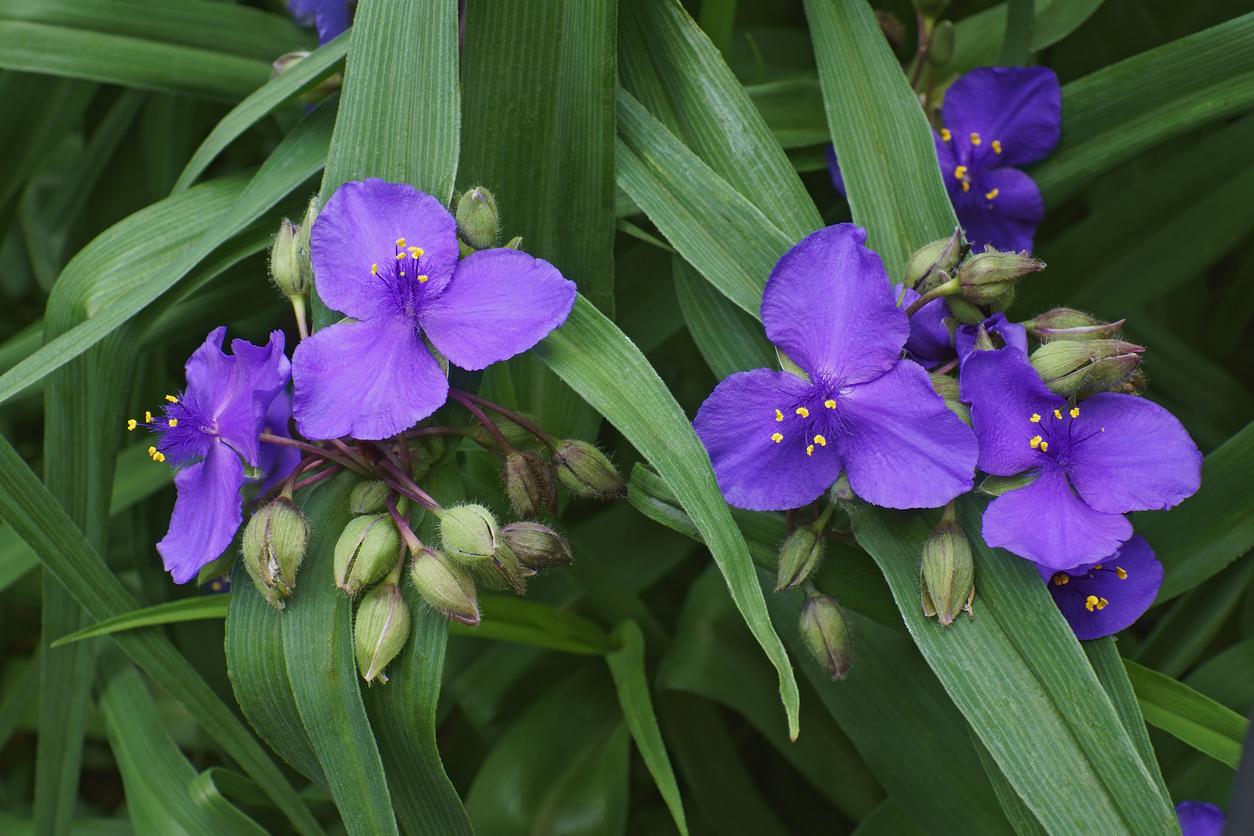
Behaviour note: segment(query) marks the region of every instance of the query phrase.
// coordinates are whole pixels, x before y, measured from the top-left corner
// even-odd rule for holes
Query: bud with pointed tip
[[[949,238],[931,242],[914,253],[908,261],[905,276],[905,285],[922,294],[948,280],[960,261],[966,249],[961,228],[956,228],[953,235]]]
[[[472,575],[476,581],[494,590],[503,590],[510,587],[519,596],[525,595],[526,579],[536,574],[534,570],[522,565],[510,548],[502,542],[491,560],[482,562],[469,567]]]
[[[349,595],[353,595],[383,577],[397,562],[400,555],[401,537],[390,515],[390,513],[357,516],[347,524],[335,546],[333,565],[336,585]]]
[[[462,241],[474,249],[479,250],[495,247],[499,241],[500,233],[499,218],[495,201],[491,193],[484,187],[474,187],[463,194],[458,201],[456,210],[457,232]]]
[[[504,249],[520,250],[523,239],[522,236],[516,236],[504,245]]]
[[[502,471],[502,475],[507,495],[516,514],[523,517],[538,517],[544,509],[556,517],[558,510],[556,484],[550,464],[538,453],[514,451],[506,456]]]
[[[270,270],[272,279],[277,288],[288,298],[307,296],[310,288],[301,270],[299,250],[299,236],[302,229],[293,225],[289,219],[284,218],[272,245],[270,259]]]
[[[400,653],[409,636],[411,627],[409,609],[397,584],[389,579],[378,585],[363,597],[356,614],[353,633],[355,656],[360,675],[368,682],[378,681],[384,685],[389,680],[382,670]]]
[[[829,490],[829,498],[831,502],[839,506],[848,513],[854,511],[858,498],[850,486],[846,471],[842,469],[837,479]]]
[[[835,600],[823,594],[812,592],[807,598],[801,612],[799,627],[802,641],[813,657],[832,678],[842,678],[848,670],[851,659],[851,644],[848,624],[843,610]]]
[[[492,417],[493,425],[511,446],[521,451],[536,450],[540,448],[541,442],[531,431],[503,416],[497,415]],[[470,437],[483,448],[500,453],[501,448],[493,434],[480,422],[475,422],[470,429]],[[519,416],[534,423],[535,419],[530,413],[518,412]]]
[[[284,609],[283,599],[292,593],[296,575],[305,553],[310,533],[310,523],[287,495],[279,498],[257,510],[250,519],[243,536],[242,549],[245,568],[268,603],[279,609]]]
[[[1119,340],[1094,340],[1083,342],[1059,340],[1041,345],[1031,356],[1031,364],[1051,391],[1065,398],[1075,397],[1082,398],[1094,393],[1116,390],[1134,375],[1139,366],[1142,347]]]
[[[475,586],[468,573],[451,562],[441,553],[422,544],[414,553],[410,571],[411,581],[427,603],[438,611],[453,619],[470,626],[476,626],[480,621],[480,616]]]
[[[944,517],[925,541],[921,568],[922,608],[925,616],[937,615],[940,624],[948,626],[960,611],[972,612],[971,606],[974,594],[974,568],[969,543],[962,528],[956,523],[952,503],[947,507]]]
[[[836,508],[836,505],[828,505],[818,519],[811,524],[797,527],[785,540],[780,550],[779,557],[776,592],[799,585],[805,581],[817,569],[823,558],[825,544],[823,534],[828,522]]]
[[[490,560],[499,546],[497,519],[484,507],[475,503],[446,509],[440,520],[440,528],[443,544],[450,559],[463,565],[470,566]]]
[[[533,571],[567,565],[571,562],[572,555],[568,543],[553,529],[536,523],[528,522],[519,522],[506,525],[500,531],[501,537],[522,564]]]
[[[386,502],[390,489],[384,482],[376,480],[367,480],[357,484],[351,492],[349,502],[350,512],[355,515],[377,514],[386,510]]]
[[[1001,252],[986,246],[986,251],[969,257],[960,266],[955,277],[961,298],[975,305],[989,305],[995,303],[1005,294],[1013,291],[1015,285],[1022,276],[1041,270],[1045,267],[1044,263],[1025,253]]]
[[[603,499],[626,497],[627,485],[607,457],[591,444],[575,439],[568,439],[561,442],[552,454],[559,481],[574,494],[584,497]]]
[[[1124,323],[1124,319],[1113,323],[1102,321],[1082,312],[1067,308],[1056,308],[1039,315],[1023,324],[1029,336],[1039,342],[1048,342],[1056,340],[1082,341],[1112,339],[1116,336]]]

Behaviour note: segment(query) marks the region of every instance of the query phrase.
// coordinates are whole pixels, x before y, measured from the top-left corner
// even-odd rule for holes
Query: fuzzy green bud
[[[832,678],[842,678],[848,670],[851,660],[851,644],[848,624],[843,610],[835,600],[816,592],[808,596],[801,611],[799,627],[802,641],[813,657]]]
[[[490,560],[500,545],[496,518],[485,508],[475,503],[446,509],[440,520],[440,528],[443,544],[450,559],[459,564],[470,566]]]
[[[306,551],[310,533],[309,522],[289,497],[281,496],[254,513],[245,529],[242,544],[242,550],[245,568],[268,603],[279,609],[284,609],[283,599],[293,592],[297,572]]]
[[[556,483],[551,467],[539,453],[515,451],[506,456],[501,473],[507,495],[516,514],[523,517],[537,517],[545,510],[556,517],[558,510]]]
[[[492,417],[493,426],[505,439],[509,445],[519,450],[539,450],[541,441],[529,430],[511,420],[499,415]],[[480,422],[476,422],[470,427],[471,438],[483,448],[500,453],[501,448],[492,432]],[[519,412],[519,416],[534,423],[534,415]]]
[[[922,608],[926,617],[936,615],[942,625],[950,625],[961,610],[972,614],[971,606],[974,594],[974,567],[969,544],[964,532],[954,519],[951,505],[941,521],[925,541],[921,566]]]
[[[905,285],[912,288],[921,294],[948,280],[960,261],[967,248],[960,228],[956,228],[951,238],[934,241],[926,245],[912,255],[907,264],[905,276]]]
[[[858,498],[850,485],[846,471],[842,470],[828,492],[829,500],[840,507],[847,513],[854,511]]]
[[[386,502],[390,489],[384,482],[376,480],[367,480],[359,483],[355,486],[350,495],[349,502],[350,512],[355,515],[378,514],[386,510]]]
[[[410,572],[411,581],[427,603],[450,618],[471,626],[479,625],[480,617],[475,586],[467,571],[455,565],[439,552],[423,545],[413,556]]]
[[[805,525],[797,528],[786,538],[780,550],[776,588],[776,592],[799,585],[807,579],[818,567],[822,560],[824,552],[824,539],[822,535],[822,527],[817,525]]]
[[[1119,388],[1136,373],[1139,366],[1142,347],[1119,340],[1095,340],[1084,342],[1060,340],[1041,345],[1031,356],[1031,363],[1051,392],[1066,398],[1074,397],[1081,398],[1099,392],[1123,390]]]
[[[627,485],[607,457],[591,444],[575,439],[568,439],[561,442],[552,455],[558,478],[565,487],[578,496],[601,499],[622,498],[627,494]]]
[[[363,598],[356,614],[353,633],[355,656],[360,675],[368,682],[387,683],[388,679],[383,670],[402,650],[410,634],[411,624],[409,608],[397,584],[390,580],[385,580],[367,593]]]
[[[301,228],[294,226],[286,217],[281,223],[281,227],[272,244],[270,262],[271,277],[277,288],[288,298],[306,296],[309,292],[309,286],[301,269],[299,247],[299,236]]]
[[[989,305],[996,302],[1007,293],[1012,292],[1017,281],[1023,276],[1043,269],[1045,264],[1025,253],[1001,252],[986,246],[986,251],[969,257],[959,268],[955,277],[960,289],[958,291],[962,299],[976,305]]]
[[[383,577],[398,561],[401,545],[401,537],[390,515],[382,514],[357,516],[347,524],[335,546],[333,565],[336,585],[349,595],[353,595]]]
[[[458,201],[456,210],[457,232],[462,241],[474,249],[479,250],[494,247],[499,243],[500,233],[499,218],[495,201],[491,193],[484,187],[475,187],[464,193]]]
[[[520,563],[519,559],[503,541],[491,559],[469,567],[471,574],[476,582],[490,589],[499,591],[510,588],[520,596],[525,594],[527,578],[533,576],[536,572]]]
[[[1124,323],[1124,319],[1113,323],[1102,321],[1082,312],[1066,308],[1055,308],[1023,323],[1029,336],[1041,343],[1059,340],[1085,341],[1111,339],[1116,336]]]
[[[961,324],[975,325],[981,323],[986,317],[985,312],[973,304],[956,295],[946,296],[946,304],[949,308],[954,320]]]
[[[941,20],[933,29],[927,52],[926,59],[929,64],[938,67],[944,66],[952,60],[955,44],[955,26],[950,20]]]
[[[572,555],[568,543],[554,530],[538,523],[526,522],[510,523],[499,530],[503,540],[523,565],[533,570],[537,570],[567,565],[571,562]]]
[[[961,400],[959,388],[959,381],[955,378],[945,374],[930,373],[933,390],[944,399],[945,406],[965,423],[971,427],[970,411],[968,405]]]

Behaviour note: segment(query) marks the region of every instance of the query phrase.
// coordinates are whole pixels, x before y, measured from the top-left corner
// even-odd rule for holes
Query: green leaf
[[[53,648],[88,638],[141,627],[196,620],[225,618],[229,609],[230,594],[208,595],[171,601],[127,613],[95,624],[88,628],[63,637],[52,643]]]
[[[710,369],[720,381],[734,372],[776,367],[775,347],[767,340],[759,321],[736,307],[729,299],[718,292],[713,285],[702,278],[689,263],[676,257],[672,263],[677,297],[689,332]]]
[[[1170,733],[1194,748],[1235,769],[1239,763],[1242,745],[1249,723],[1247,719],[1178,681],[1129,660],[1123,660],[1147,722]]]
[[[506,641],[581,655],[603,655],[615,649],[617,645],[601,628],[579,615],[544,604],[502,595],[486,595],[480,599],[482,621],[476,628],[458,624],[450,624],[450,634],[494,640]]]
[[[580,296],[565,325],[536,346],[537,353],[657,467],[703,535],[732,592],[733,598],[757,639],[777,669],[791,737],[797,735],[798,695],[790,664],[777,635],[773,632],[749,554],[735,527],[718,488],[707,455],[682,410],[639,350],[606,318]]]

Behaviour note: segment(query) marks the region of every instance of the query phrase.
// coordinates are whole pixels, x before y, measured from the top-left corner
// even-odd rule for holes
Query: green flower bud
[[[926,57],[927,62],[938,68],[949,63],[953,56],[955,43],[955,31],[954,24],[948,20],[941,20],[933,29],[931,38]]]
[[[513,238],[503,246],[507,249],[520,250],[522,242],[522,236],[516,236]]]
[[[481,505],[470,504],[446,509],[440,520],[440,530],[443,543],[451,560],[463,565],[470,566],[490,560],[500,546],[497,523],[493,515]]]
[[[309,286],[301,270],[298,237],[301,230],[285,218],[271,248],[270,270],[273,282],[286,297],[305,297],[309,292]]]
[[[850,486],[846,471],[842,470],[829,491],[829,500],[840,507],[847,513],[854,511],[858,498]]]
[[[540,449],[541,442],[533,433],[515,422],[497,414],[492,419],[494,426],[504,437],[509,444],[515,448],[523,451]],[[500,453],[500,446],[490,431],[480,421],[471,426],[471,438],[483,448]],[[519,412],[522,418],[535,422],[534,416],[528,413]]]
[[[1069,308],[1055,308],[1023,323],[1029,336],[1041,343],[1059,340],[1086,341],[1111,339],[1116,336],[1124,323],[1124,319],[1113,323],[1099,320],[1087,314]]]
[[[574,439],[566,439],[552,454],[559,481],[573,493],[579,496],[599,499],[624,498],[627,494],[626,484],[606,456],[589,443]]]
[[[944,399],[946,407],[970,427],[971,425],[970,411],[968,405],[961,400],[959,389],[959,381],[955,378],[945,374],[932,373],[930,376],[934,391]]]
[[[921,294],[948,280],[960,261],[967,248],[960,228],[956,228],[951,238],[931,242],[913,254],[907,264],[904,283]]]
[[[510,502],[516,514],[523,517],[537,517],[544,509],[556,517],[558,511],[556,484],[551,468],[540,454],[532,452],[515,452],[506,456],[502,471],[502,476]]]
[[[430,606],[453,619],[470,626],[478,625],[480,617],[475,586],[466,571],[454,565],[443,554],[423,545],[412,559],[410,575],[415,587]]]
[[[383,577],[398,562],[401,546],[401,537],[390,515],[384,514],[357,516],[347,524],[336,545],[334,555],[334,573],[336,585],[348,594],[353,595]]]
[[[390,580],[385,580],[365,595],[356,613],[353,633],[355,656],[360,675],[368,682],[387,683],[388,679],[383,670],[401,651],[409,637],[411,626],[409,608],[397,584]]]
[[[515,554],[502,542],[491,560],[482,562],[469,567],[471,574],[476,581],[493,590],[502,590],[510,587],[520,596],[525,594],[527,578],[537,573],[533,570],[523,566]]]
[[[297,572],[305,553],[310,533],[310,527],[307,519],[288,497],[281,497],[257,510],[250,519],[243,536],[242,549],[245,568],[268,603],[279,609],[284,609],[283,599],[293,592]]]
[[[972,614],[971,606],[974,594],[974,566],[968,541],[961,527],[955,522],[952,505],[947,508],[944,518],[925,540],[921,569],[922,607],[925,616],[937,616],[942,625],[950,625],[961,610]]]
[[[533,570],[537,570],[567,565],[571,562],[572,555],[569,545],[555,530],[539,524],[530,522],[510,523],[499,530],[501,537],[522,564]]]
[[[499,243],[500,227],[498,212],[494,198],[486,188],[476,187],[464,193],[458,201],[456,212],[457,232],[462,241],[477,250],[494,247]]]
[[[1031,363],[1051,391],[1065,398],[1082,398],[1098,392],[1119,390],[1136,373],[1139,366],[1142,347],[1119,340],[1093,340],[1085,342],[1059,340],[1042,345],[1030,356]]]
[[[847,621],[841,606],[831,597],[815,592],[810,594],[802,608],[799,627],[802,641],[813,657],[832,678],[842,678],[848,670],[851,659],[851,643]]]
[[[1025,487],[1038,479],[1041,471],[1026,471],[1022,473],[1010,476],[1003,476],[989,475],[976,487],[980,492],[993,497],[999,496],[1005,493]]]
[[[986,317],[984,311],[957,295],[948,295],[946,299],[946,303],[956,321],[962,324],[968,324],[975,325],[981,323]]]
[[[964,300],[977,305],[988,305],[995,302],[1006,293],[1011,291],[1022,276],[1042,270],[1046,264],[1025,253],[1000,252],[986,246],[986,251],[970,257],[960,266],[955,277],[960,288],[958,292]]]
[[[823,558],[825,542],[822,533],[822,526],[814,524],[797,527],[785,540],[780,550],[777,581],[774,592],[800,585],[817,569]]]
[[[351,492],[349,502],[350,512],[355,515],[378,514],[386,510],[386,502],[390,489],[384,482],[376,480],[367,480],[357,484]]]

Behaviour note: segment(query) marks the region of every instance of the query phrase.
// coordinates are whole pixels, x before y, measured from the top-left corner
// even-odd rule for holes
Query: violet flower
[[[259,468],[262,474],[262,480],[258,487],[258,494],[263,493],[284,480],[301,461],[302,455],[299,449],[293,446],[262,442],[260,450],[260,459]],[[292,394],[285,388],[275,397],[267,411],[263,427],[263,432],[285,438],[291,438],[290,423],[292,416]]]
[[[989,335],[999,337],[1003,347],[1013,347],[1027,354],[1028,348],[1026,327],[1021,324],[1008,321],[1003,313],[997,312],[980,323]],[[975,351],[979,325],[960,325],[954,335],[954,346],[961,363],[965,362]]]
[[[1044,216],[1044,205],[1037,185],[1019,167],[1044,159],[1059,142],[1061,121],[1061,94],[1056,75],[1048,68],[984,67],[971,70],[951,85],[945,96],[942,113],[944,127],[934,133],[939,165],[952,205],[970,243],[978,253],[987,243],[1002,251],[1031,251],[1035,228]],[[829,149],[828,162],[834,186],[844,197],[845,188],[833,150]]]
[[[1225,818],[1220,808],[1212,804],[1198,801],[1183,801],[1176,805],[1175,810],[1183,836],[1222,836],[1225,825]]]
[[[150,452],[155,460],[166,461],[180,469],[174,480],[178,493],[168,533],[156,546],[176,583],[187,583],[203,566],[225,552],[242,521],[240,489],[244,481],[244,461],[255,467],[260,464],[259,438],[270,404],[290,380],[290,364],[284,353],[284,334],[275,330],[266,346],[260,348],[238,338],[232,342],[233,357],[221,351],[226,328],[216,328],[186,363],[187,389],[178,397],[168,396],[169,403],[158,420],[146,415],[145,427],[161,436]]]
[[[721,382],[699,410],[693,426],[709,452],[718,484],[731,505],[756,510],[778,510],[799,507],[819,498],[844,469],[854,492],[871,503],[892,508],[937,507],[971,488],[976,451],[973,435],[934,392],[928,374],[914,362],[898,360],[910,330],[906,315],[896,306],[889,280],[879,256],[864,246],[866,231],[849,223],[813,232],[781,257],[766,285],[760,314],[768,337],[809,377],[763,369],[733,374]]]
[[[406,430],[444,404],[448,391],[447,377],[423,338],[453,364],[475,371],[529,349],[564,322],[576,299],[576,287],[548,263],[513,249],[485,249],[460,260],[455,219],[438,200],[408,185],[370,179],[342,184],[319,214],[310,238],[316,290],[325,305],[353,319],[326,327],[300,343],[293,355],[294,408],[298,430],[309,440],[351,435],[359,439],[384,439]]]
[[[353,14],[349,6],[355,7],[356,3],[349,0],[288,0],[288,9],[296,20],[303,26],[316,26],[319,36],[320,45],[329,42],[347,29],[351,25]]]
[[[1133,624],[1154,601],[1163,580],[1163,568],[1147,542],[1142,537],[1134,535],[1113,554],[1098,562],[1060,571],[1038,566],[1057,605],[1079,640],[1094,639],[1114,634]]]
[[[1125,512],[1169,508],[1196,491],[1200,483],[1201,454],[1177,419],[1158,405],[1131,395],[1100,393],[1074,405],[1049,391],[1020,349],[1006,348],[996,351],[977,351],[963,365],[960,382],[962,399],[971,404],[971,416],[979,447],[979,469],[1003,477],[1030,471],[1036,478],[1029,485],[1004,493],[991,502],[983,516],[983,536],[988,545],[1005,549],[1055,571],[1092,563],[1114,553],[1133,533]]]

